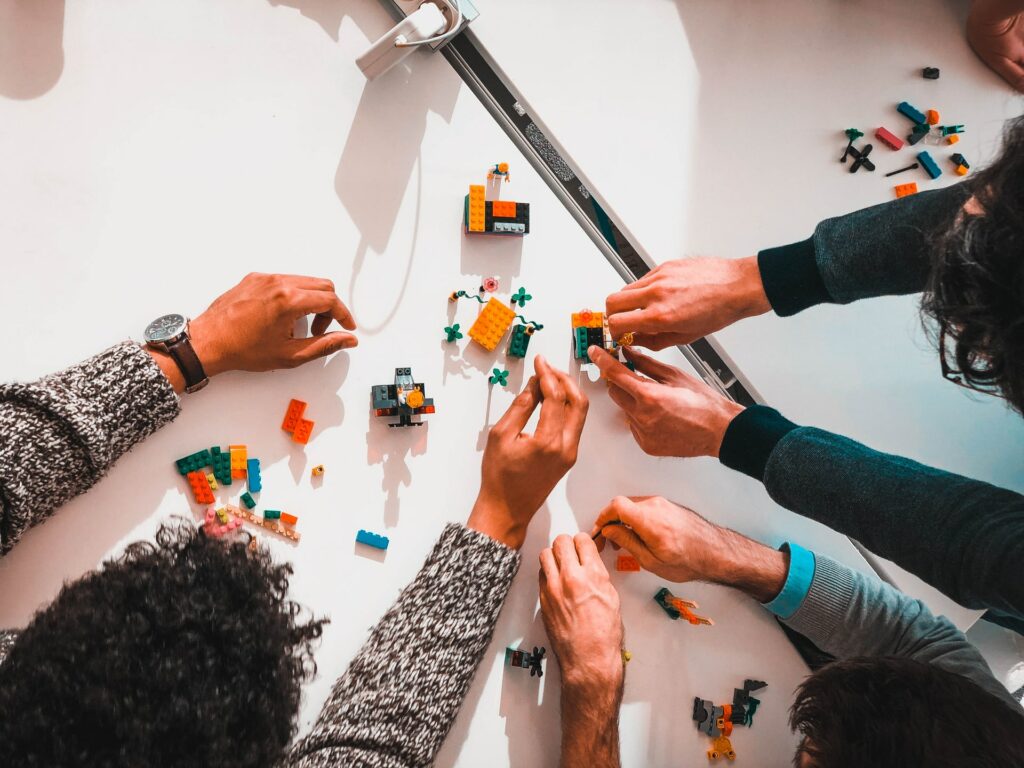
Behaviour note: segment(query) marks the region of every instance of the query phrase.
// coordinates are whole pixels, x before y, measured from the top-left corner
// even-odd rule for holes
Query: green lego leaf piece
[[[517,305],[521,308],[524,307],[527,302],[533,298],[533,296],[527,293],[524,287],[520,287],[518,291],[511,296],[511,302],[513,306]]]
[[[445,327],[444,330],[447,336],[446,341],[450,343],[462,338],[463,338],[463,334],[460,331],[460,323],[455,323],[451,326]]]
[[[498,384],[502,386],[507,386],[507,380],[509,375],[509,371],[496,368],[494,368],[492,374],[489,378],[489,384]]]
[[[864,133],[855,128],[849,128],[845,130],[845,134],[851,142],[855,140],[864,136]]]

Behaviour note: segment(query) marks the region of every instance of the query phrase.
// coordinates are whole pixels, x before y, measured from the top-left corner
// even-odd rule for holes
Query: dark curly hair
[[[790,712],[790,726],[804,737],[793,761],[794,766],[821,768],[878,768],[882,766],[926,766],[930,768],[1006,768],[1024,765],[1024,715],[965,677],[931,664],[904,657],[860,657],[831,662],[807,678],[799,687]]]
[[[246,542],[210,539],[185,521],[162,526],[153,543],[137,542],[100,569],[64,586],[55,600],[33,617],[0,667],[0,766],[268,766],[280,759],[295,733],[301,684],[315,672],[311,643],[321,635],[323,620],[299,621],[300,607],[286,598],[291,566],[274,564],[266,550],[247,547]]]
[[[1007,123],[1001,155],[991,165],[975,174],[969,184],[980,212],[963,212],[939,239],[934,250],[935,260],[922,300],[922,313],[936,322],[930,330],[937,344],[945,375],[969,388],[1002,396],[1016,410],[1024,415],[1024,115]]]

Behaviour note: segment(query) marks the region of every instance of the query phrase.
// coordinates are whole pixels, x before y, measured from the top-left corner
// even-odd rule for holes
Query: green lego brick
[[[256,505],[256,502],[250,494],[249,492],[244,492],[241,497],[241,500],[249,510],[253,509]]]
[[[212,460],[210,452],[205,449],[179,459],[175,463],[178,470],[181,475],[186,475],[190,472],[196,471],[204,468],[210,465]]]
[[[573,330],[575,335],[574,354],[575,359],[589,362],[588,347],[587,341],[588,336],[586,327],[579,327]]]
[[[526,333],[526,326],[517,324],[513,327],[510,339],[507,353],[509,357],[525,358],[530,339],[530,335]]]
[[[281,510],[272,510],[266,509],[263,514],[265,519],[280,519],[281,514]]]
[[[221,450],[218,446],[210,449],[212,466],[217,481],[223,485],[231,485],[232,483],[230,460],[230,454]]]

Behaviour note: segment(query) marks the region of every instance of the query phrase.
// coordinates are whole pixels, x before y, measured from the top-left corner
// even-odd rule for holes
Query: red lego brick
[[[516,216],[516,203],[512,201],[504,201],[496,200],[492,202],[492,215],[496,218],[510,218],[514,219]]]
[[[293,440],[298,443],[307,444],[314,426],[314,422],[306,419],[300,419],[293,433]]]
[[[287,432],[292,433],[295,429],[303,415],[307,406],[306,402],[295,399],[291,399],[282,425],[282,429]]]
[[[186,476],[197,502],[203,504],[212,504],[214,501],[214,496],[208,480],[205,474],[201,471],[197,471],[189,472]]]
[[[616,570],[622,572],[639,572],[641,569],[640,565],[634,557],[627,555],[619,555],[616,562]]]
[[[879,127],[875,133],[875,137],[880,141],[893,150],[899,150],[904,146],[904,142],[898,137],[883,127]]]

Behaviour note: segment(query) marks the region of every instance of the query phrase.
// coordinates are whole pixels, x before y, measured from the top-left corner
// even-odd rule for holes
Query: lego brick
[[[526,228],[525,224],[515,222],[495,221],[493,225],[493,232],[497,234],[526,234]]]
[[[232,513],[252,524],[261,527],[297,543],[301,538],[301,534],[293,529],[282,526],[278,520],[263,518],[246,509],[231,507]]]
[[[583,311],[571,314],[571,322],[573,328],[581,327],[602,328],[604,321],[604,312],[595,312],[588,310]]]
[[[513,326],[507,351],[508,357],[521,358],[525,358],[531,336],[531,334],[527,333],[526,326],[519,324]]]
[[[922,77],[926,79],[935,80],[940,79],[940,69],[933,67],[925,67],[922,71]]]
[[[967,175],[969,171],[968,167],[963,165],[959,165],[955,170],[956,174],[962,176]]]
[[[515,311],[492,296],[468,332],[469,337],[489,351],[494,350],[515,318]]]
[[[935,161],[927,151],[918,152],[917,158],[921,165],[921,166],[932,179],[938,178],[942,173]]]
[[[312,431],[315,425],[313,421],[306,419],[300,419],[293,434],[293,441],[302,444],[307,444],[309,440]]]
[[[966,169],[970,169],[970,165],[966,158],[960,153],[953,153],[950,158],[953,163],[958,166],[962,166]]]
[[[237,479],[245,479],[247,466],[247,447],[244,445],[229,445],[230,460],[231,468],[231,477]]]
[[[516,219],[516,203],[512,201],[502,201],[496,200],[492,202],[492,216],[496,217]]]
[[[259,493],[262,489],[260,463],[259,459],[247,459],[247,472],[248,490],[252,493]]]
[[[943,136],[948,136],[958,134],[964,132],[964,127],[961,123],[961,125],[943,126],[941,128],[941,132]]]
[[[387,550],[389,543],[388,537],[376,534],[360,529],[357,533],[356,542],[370,546],[382,550]]]
[[[241,497],[241,500],[249,510],[253,509],[256,505],[256,502],[250,494],[249,492],[244,492]]]
[[[230,455],[224,452],[218,447],[211,448],[212,465],[216,479],[221,484],[227,486],[232,484]]]
[[[281,512],[280,517],[281,522],[288,525],[295,525],[298,520],[297,516],[285,512]]]
[[[921,112],[904,100],[897,105],[897,111],[917,124],[927,124],[927,116]]]
[[[904,184],[896,185],[894,189],[897,198],[901,198],[909,195],[916,194],[918,190],[916,182]]]
[[[272,519],[280,519],[282,514],[281,510],[275,510],[265,509],[263,513],[264,518],[269,520]]]
[[[299,421],[303,416],[308,403],[296,399],[292,399],[289,404],[282,426],[283,431],[293,433]]]
[[[629,555],[619,555],[616,561],[616,570],[622,572],[639,572],[641,569],[640,565],[636,559]]]
[[[937,125],[940,120],[940,116],[937,110],[929,109],[926,113],[926,121],[928,125]]]
[[[485,232],[485,187],[482,185],[470,185],[469,192],[465,199],[465,215],[464,222],[467,232]]]
[[[211,490],[217,490],[219,486],[218,485],[215,474],[212,472],[210,472],[205,475],[210,486]]]
[[[587,328],[583,327],[574,328],[574,358],[577,360],[585,360],[589,362],[589,356],[587,352],[588,347],[587,342]]]
[[[312,468],[311,473],[311,477],[320,477],[324,475],[325,470],[324,465],[320,464],[322,465],[317,465]]]
[[[946,137],[947,144],[952,145],[958,143],[960,139],[958,135],[953,134]]]
[[[201,471],[198,470],[187,473],[186,477],[192,490],[194,496],[197,502],[203,504],[212,504],[214,501],[214,496],[209,483],[205,475]]]
[[[199,470],[211,465],[212,461],[211,453],[204,448],[203,450],[189,455],[175,461],[175,463],[180,474],[184,476],[191,472]]]
[[[876,128],[875,137],[884,144],[894,151],[903,148],[904,142],[884,127]]]

